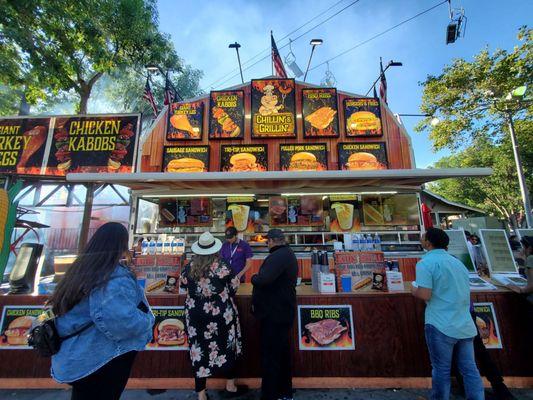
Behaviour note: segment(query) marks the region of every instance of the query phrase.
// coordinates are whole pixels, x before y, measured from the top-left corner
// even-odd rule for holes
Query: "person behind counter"
[[[286,244],[284,233],[279,229],[272,229],[267,233],[268,245],[270,254],[264,261],[258,273],[252,277],[253,290],[252,301],[253,313],[261,322],[261,348],[262,370],[261,400],[292,399],[292,386],[290,332],[295,317],[296,305],[296,286],[298,267],[296,256],[290,247]]]
[[[508,287],[512,290],[518,293],[525,294],[529,294],[528,299],[531,304],[533,304],[533,236],[524,236],[521,240],[525,262],[525,274],[527,279],[527,283],[525,286],[509,285]]]
[[[421,242],[423,247],[428,251],[416,266],[416,280],[413,284],[412,294],[416,297],[426,301],[425,320],[425,334],[432,367],[432,399],[439,400],[449,399],[451,382],[450,374],[452,363],[452,356],[455,352],[457,365],[464,381],[465,392],[468,400],[484,400],[483,382],[477,368],[474,354],[473,339],[477,334],[476,326],[470,315],[470,292],[468,272],[463,263],[446,252],[450,237],[443,230],[436,228],[430,228],[423,236]]]
[[[226,241],[222,246],[220,253],[221,258],[228,264],[235,275],[241,274],[241,282],[244,282],[244,273],[251,267],[253,254],[251,247],[245,240],[238,238],[238,230],[234,227],[228,227],[225,232]]]
[[[126,228],[118,223],[111,222],[103,225],[96,231],[84,250],[76,259],[48,302],[56,318],[56,326],[60,337],[75,335],[61,342],[60,351],[52,357],[51,375],[58,383],[69,383],[72,387],[72,400],[92,400],[97,399],[118,400],[126,385],[137,352],[143,350],[152,337],[153,317],[142,289],[138,284],[132,270],[119,262],[128,251],[128,233]]]
[[[240,275],[235,276],[228,265],[219,255],[222,244],[220,240],[213,237],[211,233],[205,231],[191,247],[194,256],[189,264],[185,266],[181,276],[181,286],[187,290],[187,297],[185,302],[186,318],[190,356],[195,379],[195,391],[198,395],[199,400],[209,399],[206,392],[206,378],[219,373],[227,377],[225,397],[237,397],[243,394],[248,390],[246,386],[235,385],[235,362],[242,352],[241,331],[238,313],[234,300],[235,294],[240,282]]]

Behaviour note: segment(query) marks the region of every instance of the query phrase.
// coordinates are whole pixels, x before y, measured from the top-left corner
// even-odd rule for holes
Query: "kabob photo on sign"
[[[235,91],[211,91],[210,96],[209,139],[244,139],[244,91],[240,90]]]
[[[302,105],[304,125],[304,137],[339,137],[338,123],[337,94],[336,89],[332,88],[324,88],[322,89],[302,89]]]

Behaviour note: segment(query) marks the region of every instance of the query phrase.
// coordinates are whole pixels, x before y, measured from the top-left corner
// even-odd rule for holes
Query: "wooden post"
[[[94,183],[87,183],[87,191],[85,199],[84,209],[82,222],[80,230],[78,246],[78,255],[82,252],[87,242],[88,237],[88,233],[90,226],[90,221],[92,210],[94,195]]]

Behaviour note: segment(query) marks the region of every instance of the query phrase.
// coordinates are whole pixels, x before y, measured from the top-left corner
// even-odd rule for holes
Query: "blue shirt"
[[[469,311],[470,307],[470,292],[468,271],[462,262],[442,249],[436,249],[428,252],[416,265],[416,282],[419,287],[431,289],[433,294],[427,303],[425,313],[425,323],[432,325],[445,335],[458,339],[470,338],[476,336],[477,331]]]
[[[51,373],[53,378],[60,383],[69,383],[90,375],[114,358],[130,351],[141,351],[152,338],[152,327],[154,323],[154,319],[143,291],[130,271],[122,266],[117,266],[107,284],[92,290],[90,294],[65,314],[56,319],[56,325],[60,336],[67,336],[79,330],[90,322],[94,323],[87,330],[61,343],[60,351],[52,357],[52,364]],[[138,307],[141,302],[147,306],[148,312],[143,311]]]
[[[226,241],[223,245],[220,251],[220,255],[223,260],[230,266],[234,274],[237,274],[244,269],[247,259],[252,258],[253,254],[252,250],[250,246],[246,241],[238,239],[238,241],[232,244]]]

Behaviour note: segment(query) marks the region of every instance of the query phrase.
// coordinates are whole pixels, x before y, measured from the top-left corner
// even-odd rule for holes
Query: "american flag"
[[[275,72],[275,76],[277,76],[283,78],[287,78],[287,74],[284,67],[283,63],[277,48],[277,47],[271,31],[271,37],[272,57],[272,61],[274,68]]]
[[[158,111],[157,104],[156,104],[151,90],[149,81],[149,77],[148,75],[146,82],[143,94],[143,98],[147,100],[152,108],[154,115],[155,119],[158,115]]]
[[[173,103],[176,99],[176,94],[171,86],[169,82],[168,75],[167,73],[165,84],[164,103],[164,105],[168,105]]]
[[[379,92],[381,100],[386,104],[388,104],[387,99],[387,85],[386,78],[384,73],[383,66],[381,60],[380,61],[380,85]]]

